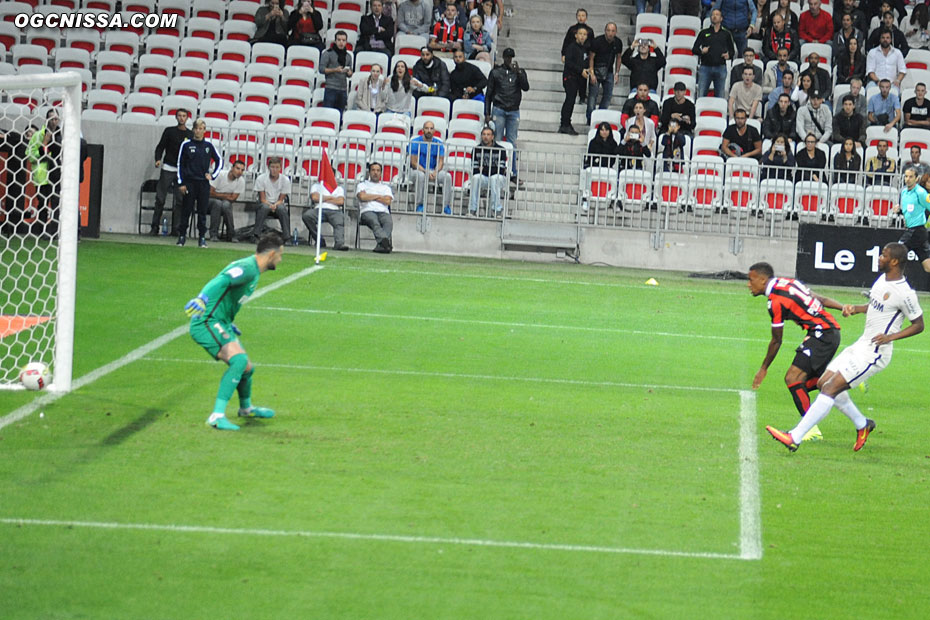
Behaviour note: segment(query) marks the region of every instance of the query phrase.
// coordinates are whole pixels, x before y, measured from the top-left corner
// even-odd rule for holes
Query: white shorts
[[[837,372],[842,375],[850,387],[855,387],[886,367],[891,357],[891,351],[882,351],[876,352],[874,344],[859,341],[846,348],[828,364],[827,370]]]

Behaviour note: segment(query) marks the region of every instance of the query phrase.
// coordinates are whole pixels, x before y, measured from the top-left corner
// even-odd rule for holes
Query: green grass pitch
[[[770,336],[764,299],[751,297],[744,282],[703,281],[669,273],[404,255],[332,254],[322,267],[249,301],[236,320],[255,364],[253,401],[278,411],[273,420],[247,420],[238,434],[213,431],[204,425],[223,369],[183,334],[90,382],[81,378],[184,325],[182,306],[225,264],[248,253],[248,247],[181,248],[88,241],[80,246],[74,392],[0,428],[0,618],[67,618],[926,618],[930,607],[927,530],[930,441],[927,334],[900,342],[889,368],[851,396],[879,426],[861,453],[853,453],[854,429],[837,410],[820,425],[826,440],[790,454],[764,432],[765,423],[790,428],[798,417],[782,379],[803,332],[787,326],[784,346],[759,392],[748,389]],[[310,254],[288,249],[279,270],[262,275],[259,291],[313,266]],[[0,418],[35,401],[34,393],[0,391]],[[864,317],[840,319],[846,345],[860,335]],[[840,300],[856,302],[857,290],[820,288]]]

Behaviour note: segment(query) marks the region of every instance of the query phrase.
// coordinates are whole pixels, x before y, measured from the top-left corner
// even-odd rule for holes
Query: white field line
[[[635,383],[608,381],[598,381],[555,378],[510,376],[393,369],[344,367],[313,365],[268,363],[259,363],[261,368],[276,368],[296,370],[391,375],[480,380],[511,382],[519,381],[533,383],[569,385],[591,387],[609,387],[696,391],[723,393],[740,393],[739,389],[735,388]],[[146,357],[143,361],[167,363],[204,364],[214,364],[213,360],[180,358]]]
[[[756,418],[756,396],[753,391],[740,391],[740,427],[739,450],[740,500],[740,558],[747,560],[758,560],[762,558],[761,505],[758,466]]]
[[[367,533],[299,530],[277,530],[185,525],[130,523],[10,518],[0,518],[0,523],[18,526],[43,526],[124,530],[133,530],[221,535],[318,538],[416,544],[455,545],[495,548],[506,548],[551,551],[641,555],[651,556],[730,560],[747,560],[760,558],[747,558],[742,555],[702,552],[688,552],[671,550],[630,548],[603,546],[461,538]]]
[[[188,325],[185,324],[139,347],[120,358],[100,367],[73,381],[72,392],[93,382],[142,358],[180,336],[188,332]],[[0,418],[0,429],[25,418],[39,409],[60,399],[66,393],[54,392],[48,392]],[[275,282],[258,290],[251,296],[250,301],[257,299],[265,295],[323,268],[317,265],[300,271]]]

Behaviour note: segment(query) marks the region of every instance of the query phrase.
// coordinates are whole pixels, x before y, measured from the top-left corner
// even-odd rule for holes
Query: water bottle
[[[169,231],[169,229],[167,217],[165,217],[162,222],[161,235],[163,236],[167,236]]]
[[[295,227],[293,231],[292,240],[292,244],[293,246],[297,246],[299,241],[298,232],[298,228]]]

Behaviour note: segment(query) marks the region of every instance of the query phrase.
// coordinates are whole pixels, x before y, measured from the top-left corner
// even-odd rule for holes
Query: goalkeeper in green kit
[[[267,408],[253,406],[250,402],[253,366],[238,339],[241,333],[233,321],[241,306],[255,290],[260,274],[267,270],[274,270],[282,259],[282,239],[276,232],[264,234],[258,241],[255,255],[232,262],[223,269],[221,273],[208,282],[197,297],[186,304],[185,312],[191,318],[190,331],[192,338],[214,358],[227,363],[228,367],[222,378],[213,410],[206,423],[219,430],[238,430],[239,426],[230,422],[225,415],[226,407],[234,391],[238,391],[240,406],[238,412],[239,417],[272,418],[275,412]]]

